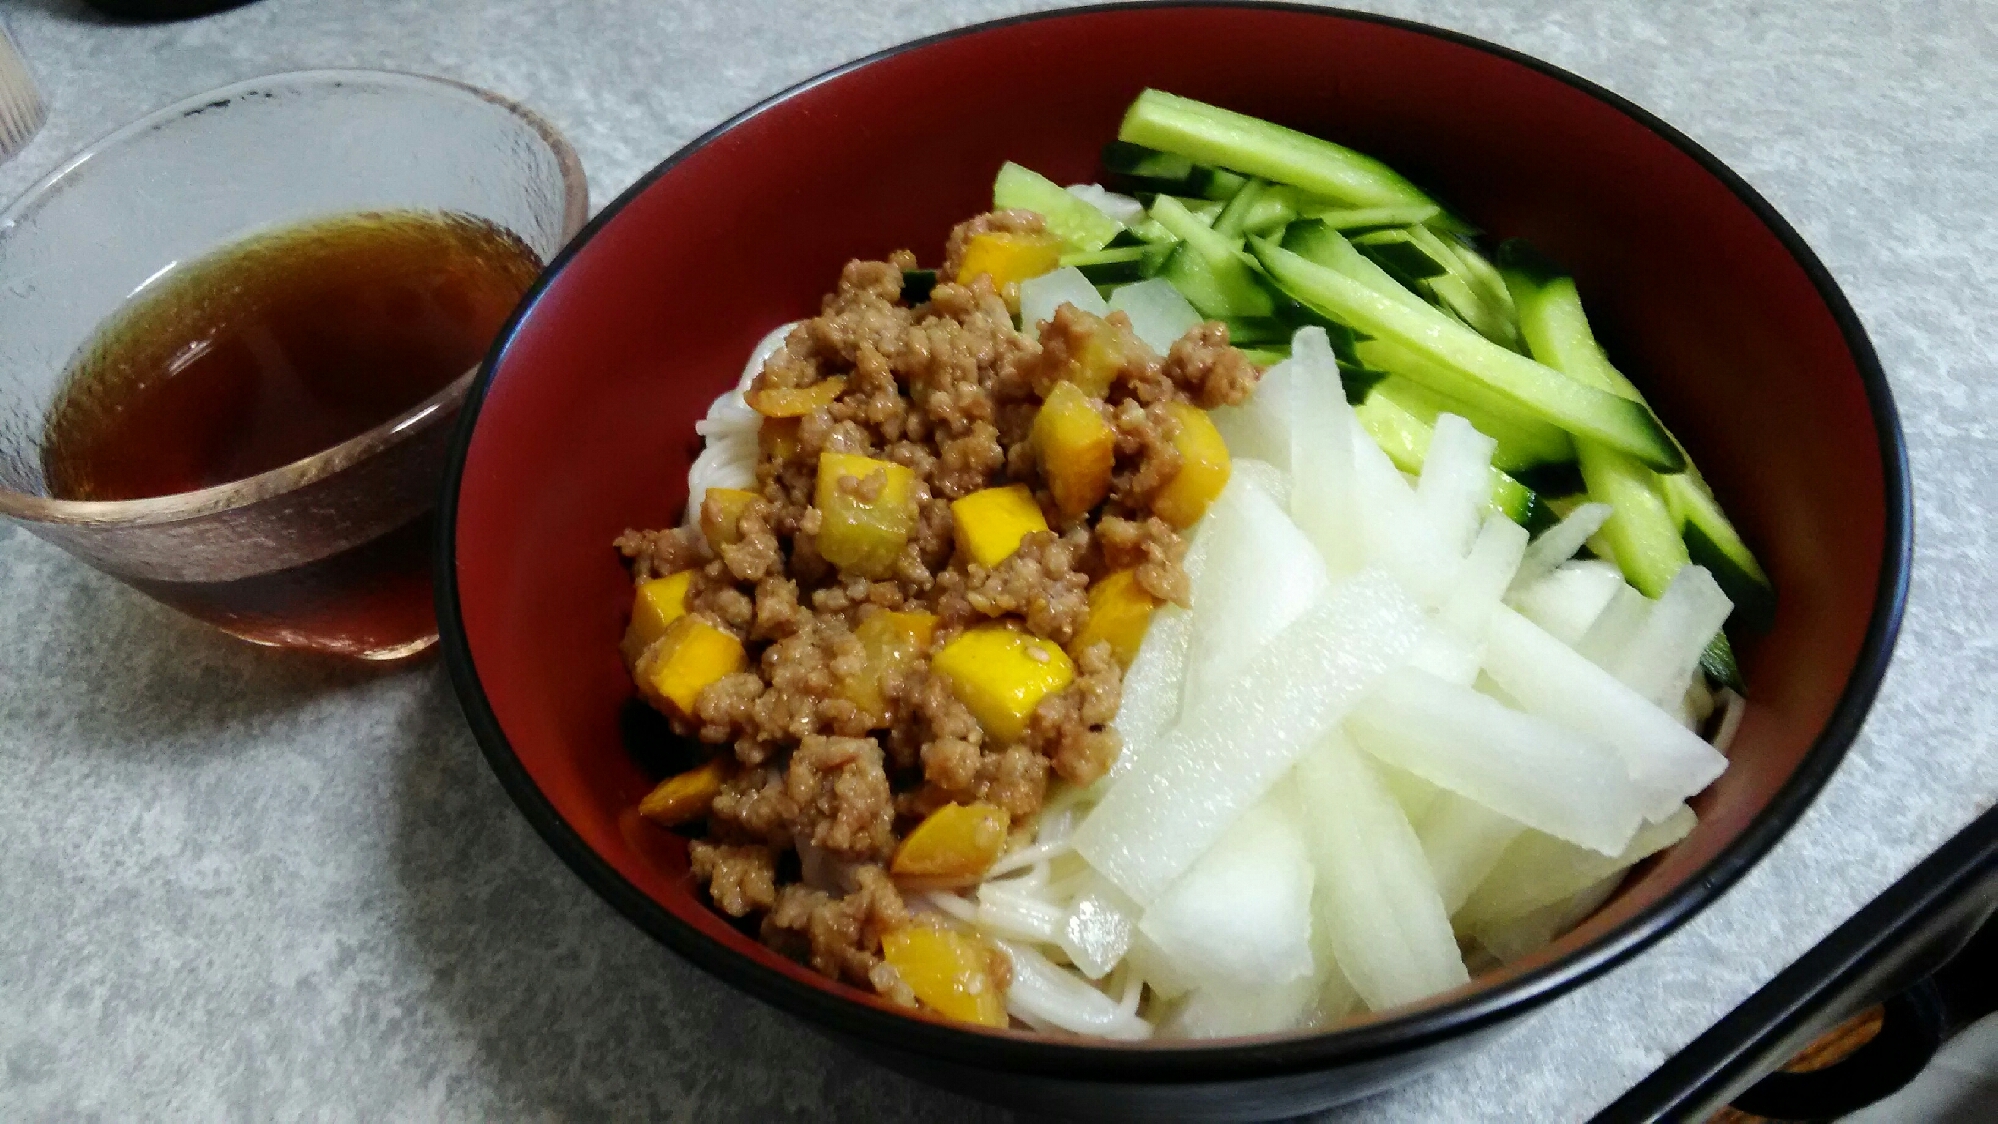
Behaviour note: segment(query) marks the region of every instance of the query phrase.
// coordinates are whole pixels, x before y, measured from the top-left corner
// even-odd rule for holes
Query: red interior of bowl
[[[1749,206],[1691,156],[1621,111],[1562,80],[1476,47],[1393,25],[1301,11],[1187,8],[1097,11],[1006,25],[910,49],[817,83],[759,112],[680,160],[625,203],[554,277],[504,350],[465,457],[455,530],[458,590],[468,648],[498,724],[529,775],[564,820],[619,873],[661,905],[739,951],[820,986],[825,981],[770,954],[714,916],[691,891],[681,844],[626,815],[649,784],[622,748],[615,717],[632,690],[616,652],[631,589],[610,541],[625,528],[669,525],[681,514],[696,419],[737,376],[753,341],[778,323],[812,314],[845,261],[907,247],[934,263],[951,224],[987,207],[994,170],[1010,158],[1065,182],[1097,178],[1096,155],[1134,94],[1148,84],[1260,115],[1382,157],[1500,236],[1524,235],[1573,268],[1606,345],[1689,447],[1781,589],[1777,626],[1743,652],[1753,702],[1727,774],[1697,802],[1699,830],[1549,956],[1577,946],[1680,885],[1755,818],[1813,745],[1853,671],[1875,602],[1888,516],[1878,436],[1856,363],[1811,278]]]

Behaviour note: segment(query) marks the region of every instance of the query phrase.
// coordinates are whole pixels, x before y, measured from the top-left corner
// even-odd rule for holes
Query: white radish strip
[[[1365,571],[1335,587],[1319,604],[1274,639],[1227,686],[1215,691],[1117,782],[1075,834],[1076,847],[1086,860],[1140,904],[1150,903],[1216,841],[1241,813],[1261,799],[1303,753],[1338,724],[1352,704],[1386,671],[1404,660],[1427,628],[1420,611],[1394,581],[1378,571]]]
[[[1737,735],[1746,709],[1746,701],[1744,697],[1731,689],[1724,688],[1719,694],[1716,704],[1724,708],[1721,721],[1712,743],[1719,753],[1728,754]]]
[[[1318,991],[1314,978],[1308,975],[1280,984],[1247,987],[1212,983],[1193,990],[1168,1022],[1160,1027],[1159,1036],[1188,1039],[1208,1039],[1274,1033],[1307,1027]]]
[[[1134,334],[1160,356],[1166,354],[1172,344],[1203,319],[1169,281],[1156,278],[1117,288],[1111,295],[1107,305],[1111,312],[1122,311],[1130,318]]]
[[[1417,831],[1446,911],[1454,915],[1475,888],[1497,864],[1505,848],[1525,829],[1524,825],[1463,796],[1445,792]]]
[[[1572,645],[1575,651],[1590,662],[1607,670],[1616,666],[1631,643],[1644,628],[1655,603],[1625,583],[1617,589],[1607,605],[1585,633]]]
[[[1125,956],[1125,962],[1132,971],[1142,978],[1158,999],[1170,1002],[1184,996],[1190,988],[1190,982],[1178,976],[1169,960],[1141,933],[1134,933],[1130,946]]]
[[[1522,589],[1537,581],[1571,558],[1598,531],[1614,510],[1609,504],[1587,503],[1578,507],[1559,523],[1541,534],[1527,551],[1514,584],[1514,590]]]
[[[1432,809],[1441,803],[1447,791],[1406,770],[1375,757],[1375,773],[1402,809],[1410,823],[1419,833]]]
[[[1101,979],[1123,959],[1130,948],[1136,929],[1138,907],[1100,875],[1090,871],[1087,881],[1070,906],[1058,942],[1079,971],[1091,979]]]
[[[1138,200],[1129,196],[1112,192],[1094,183],[1068,185],[1066,189],[1070,194],[1090,204],[1100,211],[1124,225],[1129,226],[1141,220],[1145,213],[1144,205]]]
[[[1415,832],[1365,759],[1335,730],[1299,762],[1295,775],[1317,876],[1316,921],[1326,929],[1337,963],[1369,1008],[1379,1010],[1418,1000],[1469,980],[1445,910]]]
[[[1445,413],[1438,416],[1417,484],[1417,500],[1437,530],[1442,541],[1460,557],[1469,550],[1491,495],[1491,461],[1497,441],[1480,433],[1462,416]]]
[[[1546,946],[1598,909],[1615,891],[1621,882],[1621,876],[1613,875],[1567,899],[1548,904],[1518,918],[1478,930],[1475,936],[1479,944],[1503,964],[1518,960]]]
[[[979,929],[994,936],[1051,944],[1057,940],[1065,920],[1065,911],[1059,906],[1035,894],[1013,890],[1003,884],[987,883],[979,887],[975,922]]]
[[[1620,591],[1628,587],[1619,570],[1607,563],[1591,559],[1565,563],[1541,579],[1519,589],[1516,581],[1508,596],[1509,602],[1522,614],[1565,643],[1575,647]]]
[[[1493,514],[1486,518],[1470,548],[1469,554],[1439,612],[1439,619],[1458,636],[1481,644],[1492,613],[1499,606],[1521,563],[1529,541],[1529,532],[1503,515]]]
[[[1253,474],[1233,475],[1205,517],[1206,564],[1191,591],[1193,626],[1181,712],[1199,706],[1219,685],[1228,683],[1276,635],[1310,609],[1331,585],[1318,551],[1268,492],[1259,487]]]
[[[1245,458],[1260,459],[1286,472],[1292,469],[1293,421],[1296,411],[1297,384],[1301,379],[1318,376],[1301,371],[1299,361],[1294,358],[1279,363],[1265,371],[1253,394],[1238,405],[1217,407],[1209,413],[1237,465]]]
[[[1457,917],[1460,925],[1471,932],[1525,915],[1547,904],[1558,902],[1624,870],[1685,837],[1698,822],[1689,807],[1681,805],[1660,822],[1643,825],[1622,852],[1612,859],[1535,831],[1524,832],[1505,851],[1496,867],[1474,890]]]
[[[1361,748],[1416,775],[1530,827],[1608,855],[1618,854],[1636,831],[1645,809],[1642,791],[1631,781],[1616,750],[1597,740],[1573,733],[1544,719],[1515,711],[1467,687],[1449,683],[1409,666],[1388,674],[1354,709],[1347,725]]]
[[[1200,982],[1195,986],[1268,987],[1308,978],[1312,971],[1310,942],[1313,874],[1298,826],[1274,800],[1266,800],[1246,812],[1221,839],[1144,912],[1138,927],[1174,964],[1177,973]]]
[[[1335,356],[1324,328],[1308,327],[1294,333],[1290,393],[1272,406],[1287,410],[1292,477],[1289,511],[1335,577],[1355,572],[1365,564],[1359,509],[1355,493],[1354,441],[1372,443],[1362,432],[1346,398]]]
[[[1662,708],[1674,711],[1682,702],[1706,648],[1733,610],[1733,604],[1706,568],[1697,565],[1685,565],[1676,574],[1611,669],[1621,681]]]
[[[1072,304],[1080,311],[1102,316],[1109,312],[1108,306],[1091,281],[1076,267],[1065,267],[1019,282],[1019,306],[1022,332],[1038,337],[1038,325],[1053,319],[1056,311],[1063,303]]]
[[[1148,1039],[1153,1028],[1143,1020],[1125,1013],[1117,1002],[1076,976],[1061,969],[1031,947],[1023,943],[1002,940],[997,942],[1012,960],[1012,979],[1006,995],[1007,1010],[1024,1021],[1037,1020],[1072,1032],[1126,1040]]]
[[[1515,612],[1501,608],[1492,618],[1485,667],[1487,673],[1528,711],[1617,748],[1640,791],[1645,816],[1654,821],[1670,814],[1678,802],[1704,789],[1726,769],[1727,759],[1665,712]]]
[[[1409,666],[1423,670],[1443,681],[1466,687],[1471,686],[1478,677],[1481,664],[1481,647],[1474,647],[1456,635],[1442,630],[1431,630],[1417,646],[1408,660]]]
[[[1403,584],[1425,608],[1435,608],[1445,598],[1461,564],[1461,558],[1451,553],[1434,524],[1425,516],[1410,485],[1371,438],[1355,427],[1351,440],[1360,537],[1368,563],[1386,570]]]
[[[1288,473],[1267,461],[1251,457],[1234,457],[1230,470],[1230,483],[1239,478],[1244,484],[1264,493],[1272,499],[1280,509],[1287,509],[1291,492],[1291,481]]]
[[[1192,626],[1192,614],[1176,606],[1165,605],[1155,611],[1133,663],[1123,678],[1121,702],[1111,726],[1119,733],[1123,746],[1108,775],[1113,778],[1129,773],[1176,721],[1180,707]]]

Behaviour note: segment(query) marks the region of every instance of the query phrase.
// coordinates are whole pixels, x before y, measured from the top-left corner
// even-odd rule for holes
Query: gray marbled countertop
[[[612,913],[536,839],[488,773],[435,664],[381,676],[255,651],[175,617],[10,525],[0,528],[0,1118],[664,1118],[711,1120],[975,1118],[981,1110],[863,1063],[681,963]],[[1899,654],[1864,735],[1816,805],[1774,853],[1718,904],[1641,959],[1548,1008],[1481,1055],[1346,1111],[1353,1120],[1577,1120],[1611,1100],[1981,811],[1998,795],[1998,570],[1992,537],[1998,490],[1998,9],[1980,0],[1402,2],[1363,5],[1465,31],[1550,60],[1637,100],[1712,149],[1772,200],[1823,257],[1863,317],[1892,379],[1910,441],[1918,514],[1917,570]],[[741,107],[828,66],[901,40],[1028,7],[1013,0],[560,0],[271,0],[201,21],[146,27],[105,25],[70,0],[9,0],[3,10],[54,102],[51,123],[21,156],[0,168],[0,194],[10,197],[87,139],[180,96],[258,73],[316,65],[384,66],[449,75],[507,93],[542,111],[575,141],[601,205],[665,154]]]

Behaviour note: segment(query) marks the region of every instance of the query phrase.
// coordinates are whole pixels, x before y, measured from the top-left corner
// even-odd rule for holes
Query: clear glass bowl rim
[[[100,501],[64,500],[0,488],[0,514],[36,522],[76,525],[136,525],[174,522],[250,505],[303,487],[370,458],[446,416],[449,408],[462,400],[477,374],[476,366],[418,404],[381,424],[310,456],[246,478],[191,491],[140,499]],[[317,68],[264,74],[195,94],[147,114],[92,141],[22,193],[0,213],[0,235],[98,156],[197,109],[277,84],[324,85],[359,82],[445,90],[470,95],[510,113],[536,133],[556,158],[563,189],[562,233],[565,241],[581,229],[588,212],[588,188],[581,162],[566,138],[547,120],[513,100],[477,86],[447,78],[375,68]]]

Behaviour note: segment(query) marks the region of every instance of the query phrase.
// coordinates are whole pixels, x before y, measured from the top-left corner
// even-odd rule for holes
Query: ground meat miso
[[[1261,374],[1215,322],[1194,327],[1162,357],[1143,345],[1120,313],[1102,319],[1064,304],[1049,324],[1015,328],[1012,285],[1000,288],[988,274],[959,278],[979,235],[1042,236],[1039,215],[1007,211],[975,217],[952,231],[939,282],[921,304],[902,300],[902,277],[914,255],[848,263],[819,315],[794,327],[746,394],[762,418],[753,491],[707,493],[690,527],[628,531],[617,540],[639,590],[624,650],[645,697],[713,755],[699,775],[668,779],[676,795],[648,797],[648,815],[692,831],[691,869],[721,913],[755,921],[764,943],[829,975],[911,1006],[918,997],[882,955],[885,935],[923,920],[905,898],[936,879],[903,874],[902,847],[919,823],[951,806],[989,809],[1020,838],[1055,784],[1094,782],[1116,761],[1121,664],[1091,614],[1111,590],[1149,605],[1186,601],[1184,496],[1173,495],[1186,458],[1188,414],[1244,400]],[[1102,454],[1094,508],[1062,510],[1052,489],[1073,440],[1094,440]],[[978,678],[1007,675],[1048,688],[1026,714],[997,713]],[[953,661],[955,644],[994,656]],[[994,951],[994,979],[1004,988],[1005,958]]]

